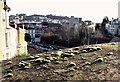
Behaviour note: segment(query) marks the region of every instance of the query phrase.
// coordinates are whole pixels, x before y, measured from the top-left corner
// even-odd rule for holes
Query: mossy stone
[[[60,56],[65,53],[62,51],[57,51],[58,56]]]
[[[91,65],[91,62],[85,62],[86,65]]]
[[[7,70],[7,73],[11,73],[12,72],[11,68],[10,70]]]
[[[41,62],[46,63],[50,63],[52,61],[45,59]]]
[[[70,68],[69,71],[75,71],[75,69],[74,68]]]
[[[22,68],[26,68],[24,69],[29,68],[31,67],[31,63],[30,63],[23,61],[19,63],[19,67]]]
[[[81,57],[82,60],[86,60],[86,58],[85,57]]]
[[[104,59],[100,57],[96,59],[95,62],[103,62]]]
[[[25,65],[25,63],[21,62],[19,63],[19,67],[24,67]]]
[[[44,56],[44,54],[35,54],[38,56]]]
[[[74,50],[79,50],[79,47],[75,47],[75,48],[72,49]]]
[[[113,55],[113,52],[111,52],[107,53],[108,57],[110,55]]]
[[[76,66],[76,63],[72,62],[71,61],[67,67],[71,67]]]
[[[40,56],[39,55],[35,55],[35,58],[39,58]]]
[[[35,57],[34,56],[30,56],[30,57],[27,58],[29,59],[34,59]]]
[[[12,73],[8,73],[4,75],[5,78],[9,78],[14,76],[13,75]]]
[[[101,47],[97,47],[96,46],[97,50],[102,50],[102,48]]]
[[[69,57],[74,56],[76,55],[72,53],[68,54],[70,53],[64,53],[64,55],[63,53],[61,57]]]
[[[55,61],[54,64],[60,64],[62,62],[58,61]]]
[[[85,50],[82,50],[82,53],[87,53],[89,51]]]
[[[8,64],[12,64],[13,62],[12,61],[8,61],[7,65]]]
[[[63,60],[66,61],[69,59],[66,57],[64,57]]]

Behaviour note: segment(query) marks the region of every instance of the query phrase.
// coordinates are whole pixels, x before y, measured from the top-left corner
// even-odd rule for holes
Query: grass
[[[22,54],[17,54],[16,57],[21,57],[30,56],[30,54],[28,53],[20,53]]]

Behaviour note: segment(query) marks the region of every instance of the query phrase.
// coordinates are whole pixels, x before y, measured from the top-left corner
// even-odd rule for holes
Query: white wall
[[[118,18],[120,22],[120,0],[118,3]]]
[[[117,33],[118,25],[116,25],[106,24],[106,27],[107,31],[113,35],[115,35]]]
[[[5,29],[5,32],[3,32],[3,40],[2,51],[3,55],[2,53],[3,57],[3,60],[6,60],[7,58],[7,53],[9,53],[9,55],[8,59],[9,59],[15,56],[17,52],[16,48],[17,50],[17,43],[18,37],[17,39],[18,33],[17,35],[17,30],[13,28],[8,28],[10,29]],[[8,37],[7,38],[9,42],[9,44],[8,42],[9,47],[6,47],[6,40],[5,33],[8,33]]]
[[[17,30],[13,28],[12,28],[10,32],[10,41],[11,39],[10,43],[11,47],[10,45],[10,54],[11,52],[10,56],[11,58],[15,56],[17,52],[16,48],[17,50],[17,42],[18,44],[17,40],[18,42],[18,37]]]

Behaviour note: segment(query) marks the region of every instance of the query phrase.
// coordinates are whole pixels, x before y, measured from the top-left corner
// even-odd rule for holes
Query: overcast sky
[[[59,15],[64,16],[69,16],[67,17],[73,16],[78,17],[82,17],[83,20],[92,20],[94,22],[102,22],[102,18],[103,20],[104,16],[108,16],[108,17],[111,21],[112,17],[117,18],[118,16],[118,1],[120,0],[7,0],[7,4],[11,7],[11,11],[10,11],[9,15],[19,13],[26,13],[27,15],[36,14],[44,15],[51,14],[61,16]]]

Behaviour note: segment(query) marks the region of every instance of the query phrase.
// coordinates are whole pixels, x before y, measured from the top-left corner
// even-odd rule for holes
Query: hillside
[[[119,73],[118,68],[120,68],[119,61],[118,53],[120,50],[120,46],[118,49],[118,45],[119,43],[115,42],[117,43],[108,43],[92,45],[86,45],[78,47],[75,47],[67,49],[56,51],[45,53],[37,54],[32,56],[20,57],[16,57],[10,60],[7,60],[2,62],[3,74],[3,82],[26,82],[34,82],[40,80],[118,80],[119,76],[120,76]]]

